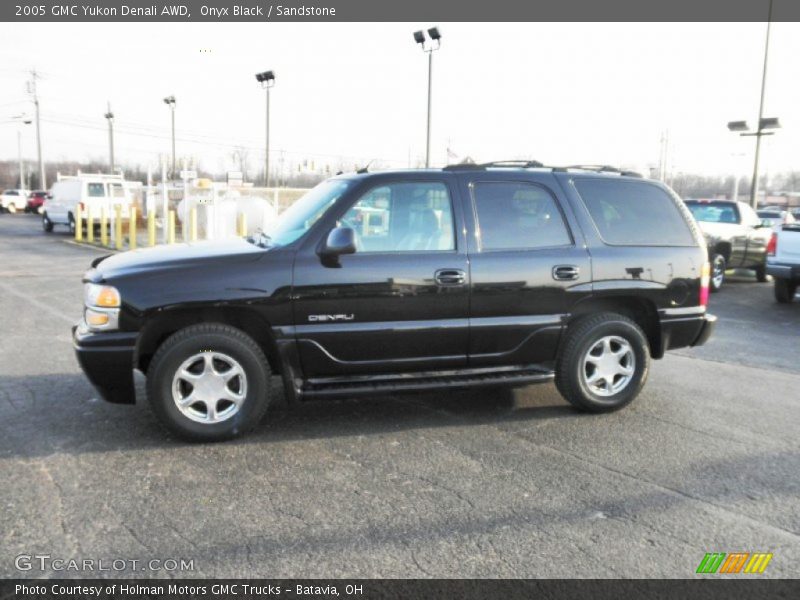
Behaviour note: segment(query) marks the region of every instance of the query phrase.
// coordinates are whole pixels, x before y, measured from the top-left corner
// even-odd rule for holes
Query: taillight
[[[775,256],[777,249],[777,233],[773,232],[769,241],[767,245],[766,251],[768,256]]]
[[[78,205],[82,213],[86,212],[85,211],[85,205],[83,202],[79,202]]]
[[[711,267],[709,262],[705,262],[702,268],[701,275],[700,287],[699,302],[700,306],[707,306],[709,298],[709,291]]]

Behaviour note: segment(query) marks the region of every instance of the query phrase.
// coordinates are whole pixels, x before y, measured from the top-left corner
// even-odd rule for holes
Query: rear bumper
[[[771,275],[774,277],[782,279],[800,279],[800,265],[796,264],[768,263],[766,268],[767,274]]]
[[[671,319],[661,319],[661,329],[662,351],[670,350],[679,348],[699,346],[705,344],[711,336],[716,326],[717,316],[704,313],[696,315]]]
[[[73,344],[79,364],[87,377],[105,400],[114,403],[131,404],[135,403],[135,391],[133,381],[134,355],[137,336],[137,332],[112,332],[94,333],[89,331],[82,322],[73,327]]]

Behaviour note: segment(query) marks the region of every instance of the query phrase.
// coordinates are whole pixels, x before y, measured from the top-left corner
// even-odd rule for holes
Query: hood
[[[268,250],[252,244],[241,238],[226,240],[193,242],[139,249],[101,257],[92,262],[93,269],[86,274],[86,279],[95,282],[118,276],[157,270],[166,270],[184,267],[206,262],[215,263],[221,261],[256,260]]]

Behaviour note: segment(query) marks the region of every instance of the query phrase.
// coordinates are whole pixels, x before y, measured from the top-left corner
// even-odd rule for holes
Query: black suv
[[[705,343],[716,321],[707,312],[709,269],[703,237],[682,201],[666,186],[607,168],[545,168],[537,163],[495,163],[420,170],[341,175],[323,182],[283,213],[269,232],[249,238],[135,250],[96,260],[85,276],[85,313],[73,332],[76,352],[85,372],[107,401],[134,403],[133,369],[147,376],[147,394],[154,411],[168,427],[185,438],[212,441],[231,437],[257,426],[270,402],[269,376],[281,375],[288,401],[484,385],[521,385],[554,380],[559,392],[577,408],[600,413],[624,407],[636,397],[647,379],[651,358],[660,358],[666,350]]]

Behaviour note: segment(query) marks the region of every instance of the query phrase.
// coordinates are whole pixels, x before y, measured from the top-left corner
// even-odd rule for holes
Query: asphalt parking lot
[[[161,429],[141,396],[135,408],[101,402],[80,371],[71,348],[70,326],[82,312],[81,275],[98,251],[69,244],[67,233],[43,234],[35,216],[0,214],[0,519],[0,577],[53,576],[53,571],[17,571],[14,558],[22,554],[48,554],[54,557],[139,560],[181,558],[194,560],[194,571],[94,573],[100,575],[259,577],[691,577],[706,552],[771,552],[775,555],[762,577],[795,577],[800,557],[800,302],[786,306],[773,302],[771,284],[757,284],[751,276],[737,276],[711,299],[711,311],[720,317],[717,334],[706,347],[677,352],[654,364],[649,383],[637,401],[623,412],[597,417],[573,412],[550,384],[511,391],[460,392],[306,404],[290,411],[278,402],[257,431],[238,441],[215,445],[190,445],[172,438]]]

